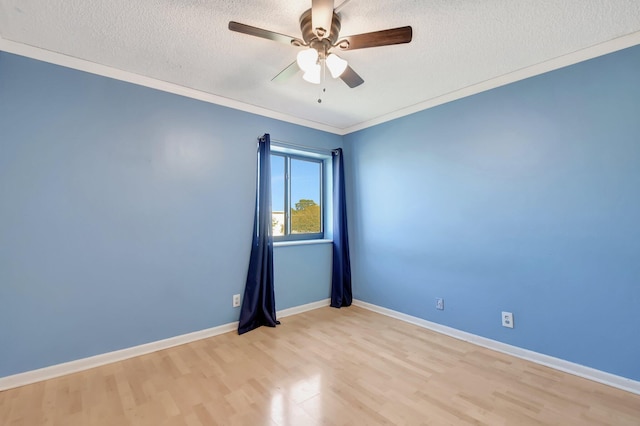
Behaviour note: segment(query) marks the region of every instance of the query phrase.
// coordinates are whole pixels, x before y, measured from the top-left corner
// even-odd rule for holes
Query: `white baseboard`
[[[640,395],[640,382],[560,359],[479,336],[389,309],[358,300],[353,300],[354,305],[422,327],[465,341],[539,364]],[[227,324],[133,347],[59,364],[6,377],[0,378],[0,391],[9,389],[78,372],[134,357],[226,333],[237,329],[238,322],[233,322]],[[277,312],[277,318],[283,318],[330,305],[330,298],[319,301],[282,310]]]
[[[157,351],[237,330],[238,321],[211,328],[177,336],[128,348],[42,368],[0,378],[0,391],[18,387],[82,371]],[[282,318],[329,305],[330,299],[323,300],[282,310],[276,313],[278,318]]]
[[[318,301],[302,305],[277,311],[277,318],[283,318],[301,313],[312,310],[328,306],[330,305],[330,299],[329,298]]]
[[[507,344],[459,330],[396,311],[358,300],[354,300],[353,305],[357,306],[425,328],[460,340],[523,359],[561,371],[623,390],[640,395],[640,382],[554,357]]]

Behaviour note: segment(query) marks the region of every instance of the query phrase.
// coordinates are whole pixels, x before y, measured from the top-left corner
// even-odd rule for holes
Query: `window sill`
[[[301,245],[325,244],[333,243],[333,239],[315,239],[313,240],[308,240],[286,241],[273,242],[274,247],[296,246]]]

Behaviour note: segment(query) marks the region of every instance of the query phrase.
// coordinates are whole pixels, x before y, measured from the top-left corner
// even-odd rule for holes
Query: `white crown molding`
[[[518,347],[459,330],[396,311],[358,300],[354,300],[353,305],[378,313],[464,341],[539,364],[580,377],[640,395],[640,382],[554,357]]]
[[[167,82],[69,56],[0,38],[0,50],[54,64],[87,72],[187,97],[307,127],[343,136],[351,133],[459,99],[557,69],[640,44],[640,32],[636,32],[534,65],[445,94],[346,128],[340,128],[274,111],[264,108]]]
[[[232,99],[216,95],[168,82],[92,62],[82,59],[20,43],[0,38],[0,50],[10,53],[94,74],[119,80],[202,101],[282,121],[339,135],[343,134],[341,129],[321,123],[278,112]]]
[[[630,34],[555,58],[496,77],[416,104],[356,125],[342,129],[342,136],[351,133],[424,110],[512,83],[518,81],[568,66],[640,44],[640,31]]]
[[[157,351],[230,332],[237,330],[238,321],[215,327],[140,345],[51,366],[46,367],[0,378],[0,391],[18,387],[82,371]],[[282,318],[330,305],[330,298],[319,301],[282,310],[277,312],[277,317]]]

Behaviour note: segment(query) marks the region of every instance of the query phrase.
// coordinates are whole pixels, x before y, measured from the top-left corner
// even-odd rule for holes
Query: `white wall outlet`
[[[240,294],[237,294],[233,295],[233,301],[232,303],[233,307],[240,307],[240,303],[241,299],[240,298]]]
[[[502,315],[502,326],[509,328],[514,328],[514,324],[513,313],[509,312],[504,312],[503,310]]]
[[[439,310],[444,310],[444,299],[442,298],[436,298],[436,309]]]

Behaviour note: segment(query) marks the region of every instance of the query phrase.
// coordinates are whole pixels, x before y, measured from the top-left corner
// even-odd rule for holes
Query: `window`
[[[275,241],[299,240],[308,239],[324,239],[324,206],[323,171],[324,161],[320,158],[310,157],[296,151],[287,150],[287,152],[272,151],[271,156],[272,221],[272,230]]]

